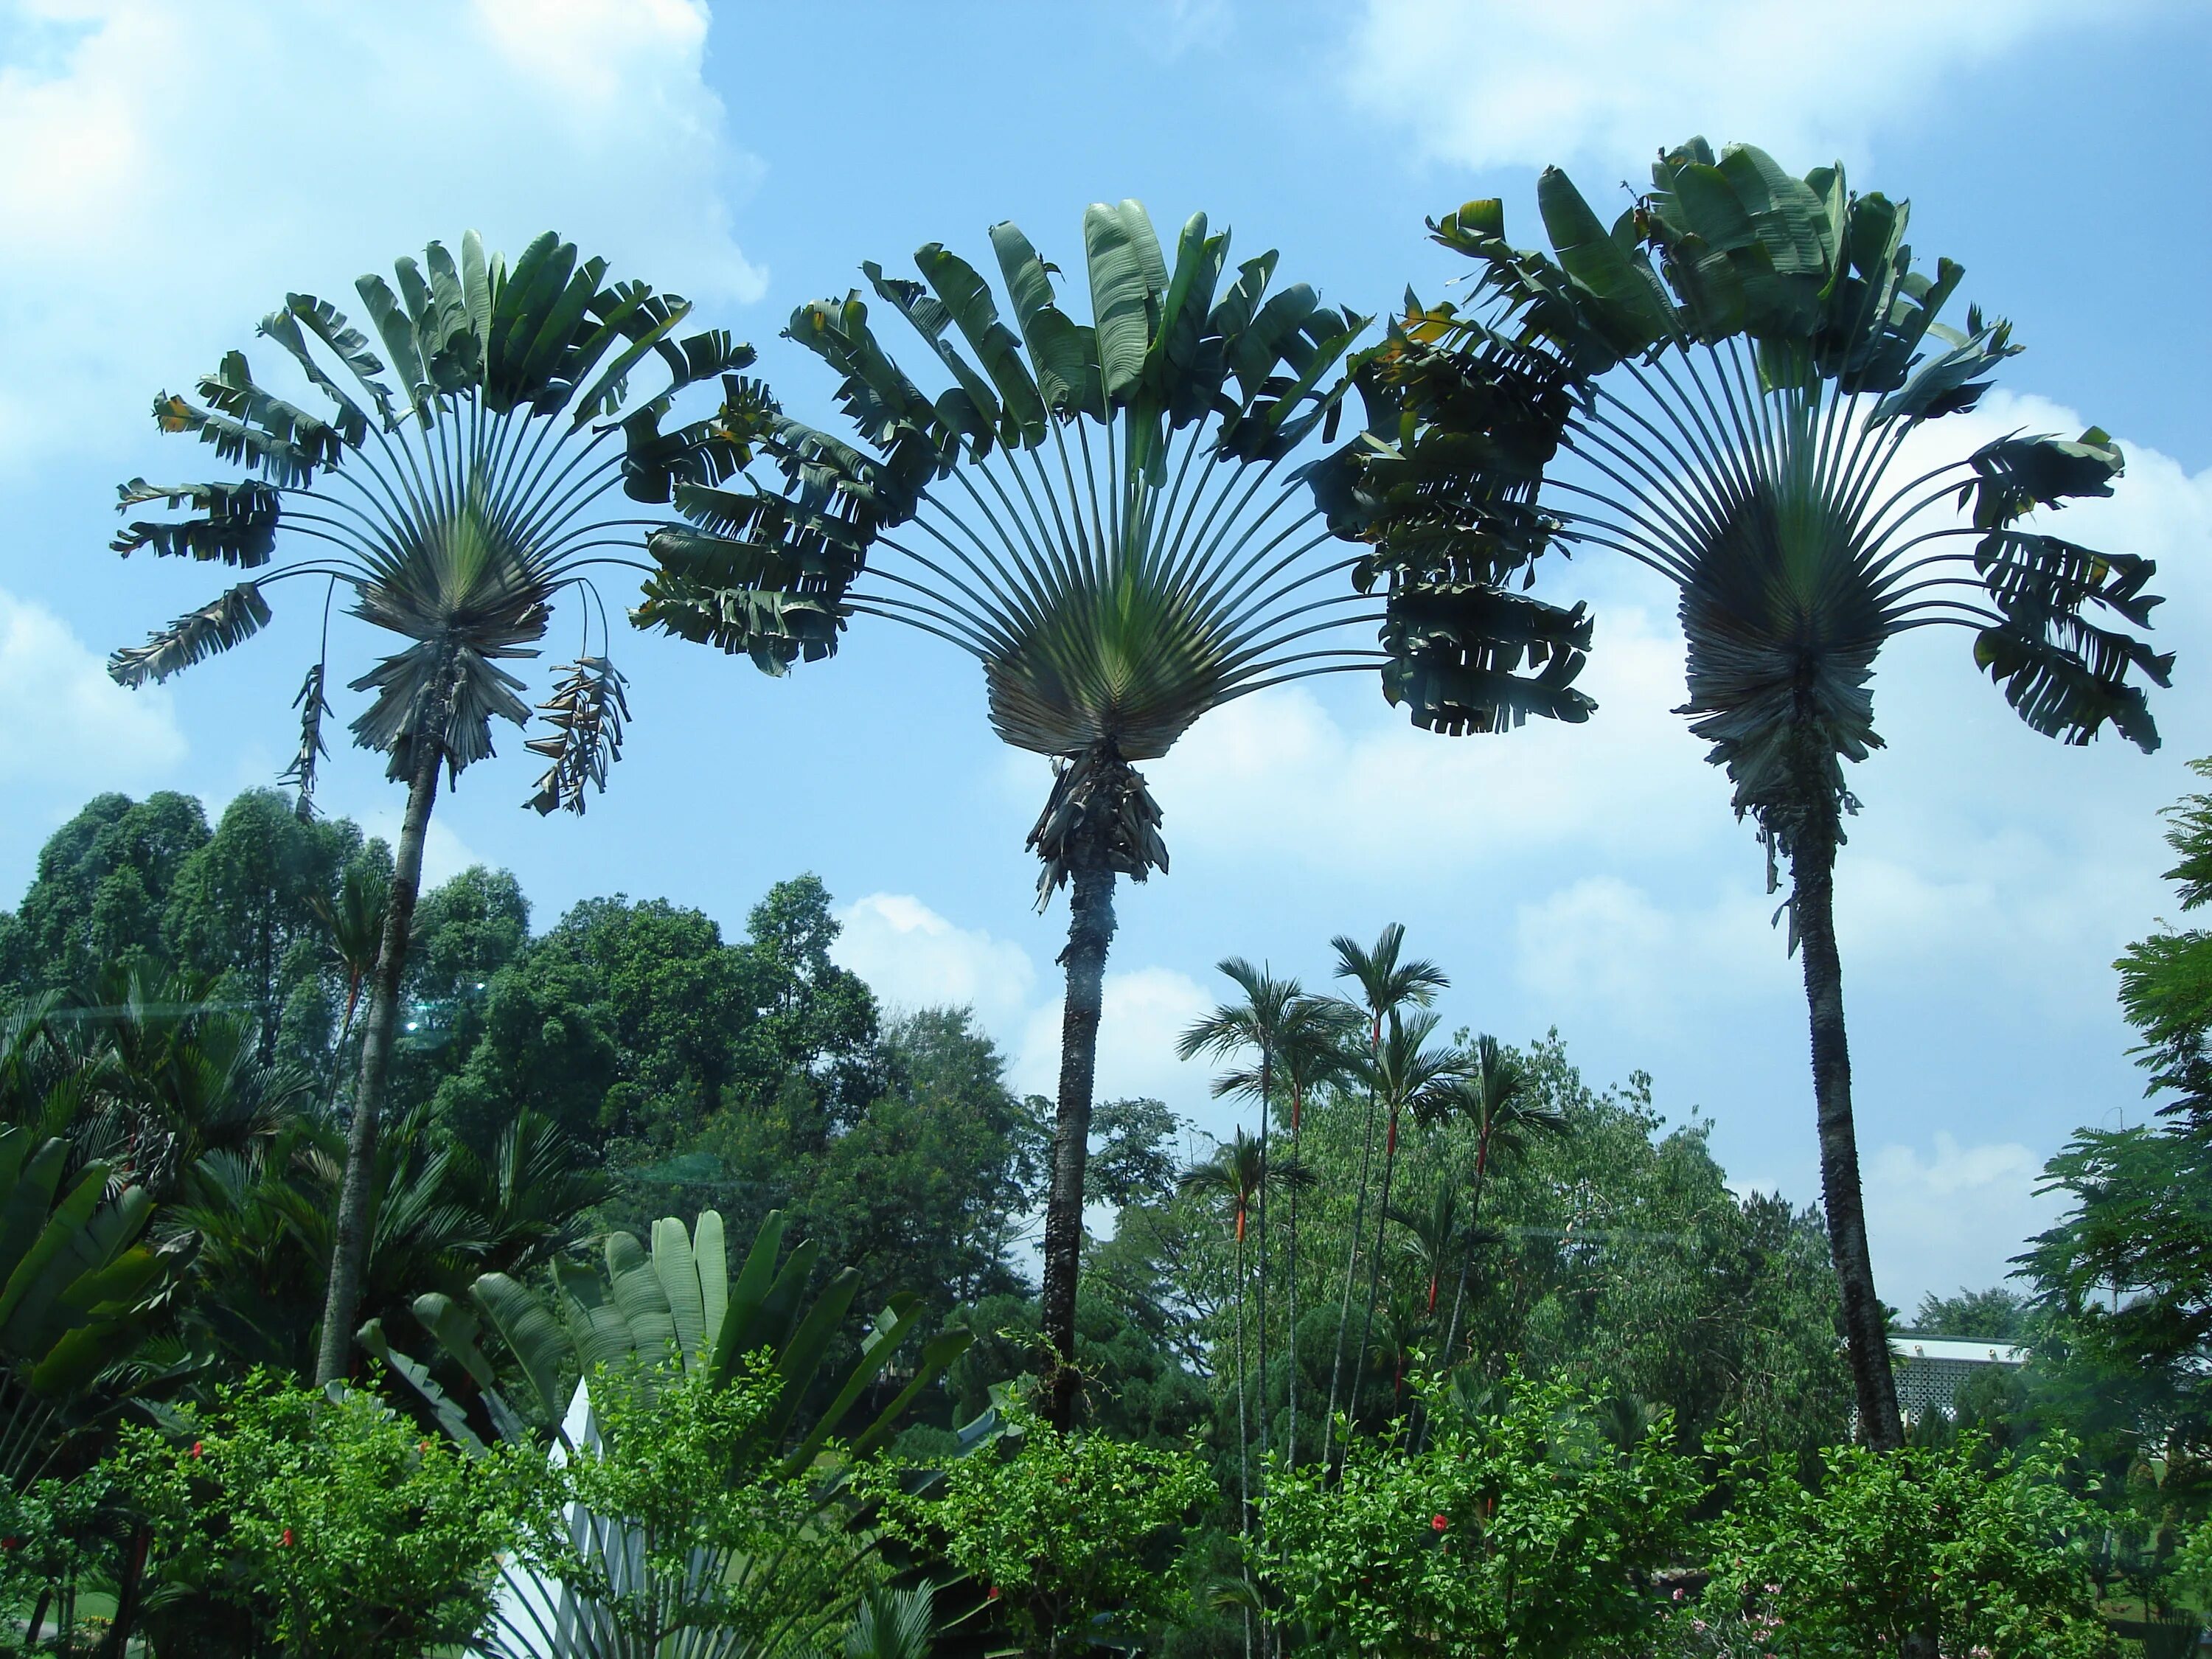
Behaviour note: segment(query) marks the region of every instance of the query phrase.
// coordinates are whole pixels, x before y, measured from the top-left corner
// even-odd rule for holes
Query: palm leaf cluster
[[[620,501],[667,503],[678,484],[719,481],[748,459],[742,441],[708,418],[662,428],[680,392],[721,376],[726,402],[739,403],[751,351],[720,330],[678,335],[690,304],[635,282],[610,282],[605,264],[547,233],[509,266],[471,231],[457,260],[441,243],[356,283],[375,341],[325,300],[294,293],[258,328],[323,409],[314,413],[257,378],[244,352],[230,351],[191,398],[164,392],[154,405],[162,431],[196,436],[246,476],[226,481],[161,485],[135,478],[118,490],[124,509],[160,502],[185,517],[131,521],[113,548],[221,563],[252,575],[109,661],[112,677],[130,686],[160,679],[254,635],[271,619],[269,590],[283,580],[322,579],[349,592],[354,615],[404,641],[351,686],[373,696],[350,729],[362,746],[389,753],[393,776],[410,776],[412,744],[428,734],[453,776],[491,752],[492,720],[528,721],[521,682],[506,665],[536,654],[556,599],[653,521],[620,517]],[[586,648],[549,702],[550,773],[531,804],[581,811],[585,783],[600,784],[620,743],[620,678]],[[288,777],[312,789],[328,703],[319,661],[302,687],[301,753]]]
[[[2165,684],[2172,661],[2124,630],[2148,625],[2148,560],[2091,550],[2025,523],[2033,511],[2108,493],[2124,459],[2106,434],[2008,434],[1908,478],[1894,477],[1901,447],[1928,422],[1974,408],[2016,344],[2007,324],[1970,308],[1963,331],[1938,319],[1964,276],[1948,259],[1919,270],[1905,238],[1910,204],[1850,191],[1838,166],[1791,178],[1760,150],[1692,141],[1654,166],[1654,186],[1607,227],[1560,171],[1547,170],[1538,188],[1551,253],[1514,248],[1496,201],[1473,202],[1431,226],[1436,240],[1480,266],[1481,299],[1469,310],[1413,304],[1362,374],[1372,401],[1393,416],[1334,467],[1328,499],[1340,525],[1376,543],[1375,569],[1418,580],[1390,625],[1420,638],[1430,611],[1449,603],[1472,650],[1411,651],[1407,672],[1427,675],[1435,721],[1453,728],[1588,712],[1567,687],[1589,641],[1587,615],[1521,592],[1547,549],[1607,548],[1654,569],[1679,587],[1690,653],[1688,712],[1735,784],[1737,805],[1787,848],[1798,817],[1848,805],[1840,764],[1878,747],[1869,682],[1881,647],[1902,632],[1945,623],[1972,630],[1976,658],[2033,730],[2082,743],[2107,724],[2146,749],[2157,741],[2140,681]]]
[[[970,653],[982,668],[992,724],[1006,742],[1060,762],[1063,780],[1031,841],[1046,860],[1048,894],[1066,873],[1061,847],[1072,823],[1091,822],[1114,842],[1113,868],[1136,878],[1166,863],[1148,794],[1103,772],[1160,756],[1206,710],[1288,678],[1378,665],[1382,604],[1358,590],[1296,459],[1310,439],[1333,439],[1347,384],[1340,371],[1366,319],[1323,306],[1306,284],[1276,287],[1273,252],[1230,266],[1230,238],[1197,215],[1181,231],[1170,264],[1141,206],[1091,207],[1083,227],[1093,321],[1079,324],[1063,308],[1050,267],[1011,222],[990,231],[1006,309],[976,268],[934,242],[916,253],[920,282],[863,266],[875,302],[911,326],[944,389],[933,397],[884,348],[861,292],[799,307],[786,333],[839,372],[838,401],[860,440],[850,444],[767,407],[750,411],[749,430],[784,475],[781,488],[681,493],[715,534],[668,529],[651,539],[658,565],[637,620],[778,664],[831,648],[848,617],[874,616],[923,629]]]

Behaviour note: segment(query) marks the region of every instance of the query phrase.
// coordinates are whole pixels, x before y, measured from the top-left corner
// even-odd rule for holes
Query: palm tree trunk
[[[1488,1133],[1486,1127],[1479,1147],[1468,1224],[1468,1241],[1463,1255],[1448,1328],[1447,1339],[1442,1352],[1442,1363],[1447,1370],[1451,1365],[1474,1255],[1477,1247],[1477,1233],[1488,1148]]]
[[[1340,1394],[1344,1343],[1358,1251],[1364,1231],[1364,1217],[1374,1137],[1376,1097],[1370,1087],[1367,1106],[1364,1136],[1353,1221],[1352,1226],[1332,1363],[1330,1393],[1323,1425],[1322,1462],[1325,1479],[1336,1407]],[[1371,1047],[1379,1050],[1379,1018]],[[1355,1373],[1354,1395],[1358,1386]]]
[[[1269,1261],[1268,1194],[1271,1157],[1270,1066],[1264,1052],[1261,1061],[1261,1118],[1260,1147],[1260,1179],[1256,1199],[1257,1240],[1255,1279],[1256,1389],[1259,1449],[1264,1462],[1269,1445],[1269,1397],[1267,1385],[1267,1278]]]
[[[1860,1437],[1876,1451],[1895,1450],[1905,1440],[1881,1306],[1876,1295],[1869,1250],[1853,1118],[1847,1037],[1833,917],[1834,831],[1811,828],[1800,835],[1792,854],[1795,919],[1802,951],[1808,1010],[1824,1200],[1856,1392]]]
[[[1066,975],[1061,1063],[1053,1159],[1043,1236],[1042,1326],[1053,1354],[1044,1390],[1045,1417],[1060,1431],[1072,1427],[1079,1379],[1075,1366],[1076,1291],[1083,1231],[1084,1186],[1095,1078],[1097,1041],[1102,1008],[1103,969],[1115,924],[1112,902],[1115,876],[1102,859],[1081,864],[1072,872],[1069,941],[1060,959]]]
[[[1285,1279],[1286,1293],[1287,1425],[1286,1465],[1295,1468],[1297,1459],[1298,1358],[1297,1354],[1297,1311],[1298,1272],[1297,1185],[1294,1182],[1287,1192],[1286,1241],[1287,1272]],[[1292,1085],[1291,1158],[1293,1165],[1301,1170],[1302,1089],[1295,1081]]]
[[[1252,1514],[1249,1468],[1249,1436],[1247,1414],[1245,1342],[1245,1318],[1244,1216],[1241,1200],[1237,1218],[1235,1256],[1237,1319],[1235,1354],[1239,1445],[1239,1536],[1249,1540]],[[1248,1593],[1244,1613],[1244,1638],[1247,1655],[1251,1652],[1253,1627],[1249,1562],[1243,1568]],[[1265,1629],[1261,1627],[1261,1650],[1265,1651]]]
[[[438,787],[443,744],[418,733],[413,744],[413,769],[395,859],[395,867],[380,948],[363,1024],[360,1067],[337,1215],[317,1364],[317,1382],[325,1384],[347,1375],[369,1244],[369,1211],[380,1117],[398,1025],[400,991],[420,881],[425,835]]]
[[[1370,1267],[1370,1285],[1363,1321],[1363,1333],[1357,1357],[1351,1407],[1356,1414],[1359,1380],[1371,1338],[1372,1326],[1379,1294],[1379,1283],[1389,1216],[1389,1199],[1392,1184],[1400,1125],[1400,1104],[1395,1098],[1389,1109],[1385,1156],[1378,1199],[1378,1231]]]

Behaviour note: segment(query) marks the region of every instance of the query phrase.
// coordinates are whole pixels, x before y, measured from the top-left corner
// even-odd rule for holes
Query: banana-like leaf
[[[176,619],[168,628],[150,635],[146,646],[121,648],[112,653],[107,665],[108,674],[118,684],[135,688],[150,680],[156,682],[250,638],[268,623],[271,613],[257,585],[249,581],[229,589],[208,604]]]

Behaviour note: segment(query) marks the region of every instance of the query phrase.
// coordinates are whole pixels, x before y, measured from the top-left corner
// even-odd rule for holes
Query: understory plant
[[[1712,1577],[1698,1602],[1678,1615],[1711,1652],[1771,1655],[1784,1659],[1919,1650],[1990,1659],[2085,1659],[2117,1651],[2110,1629],[2096,1616],[2087,1553],[2104,1518],[2063,1483],[2068,1444],[1992,1460],[1979,1433],[1968,1432],[1949,1447],[1877,1454],[1860,1446],[1829,1448],[1821,1480],[1808,1486],[1785,1462],[1735,1457],[1729,1480],[1734,1500],[1708,1534]]]
[[[347,1659],[414,1659],[428,1650],[471,1640],[489,1616],[501,1553],[515,1546],[540,1485],[531,1462],[497,1452],[474,1458],[412,1424],[369,1394],[335,1388],[325,1394],[261,1371],[218,1390],[210,1406],[179,1407],[163,1428],[128,1427],[107,1471],[148,1525],[156,1567],[147,1623],[159,1650],[220,1655],[345,1656]]]
[[[1266,1544],[1255,1565],[1272,1598],[1328,1650],[1382,1656],[1508,1656],[1564,1659],[1641,1653],[1663,1622],[1652,1575],[1687,1546],[1690,1513],[1707,1489],[1693,1462],[1675,1449],[1672,1416],[1658,1416],[1639,1443],[1624,1452],[1605,1436],[1591,1398],[1567,1385],[1511,1377],[1502,1384],[1496,1411],[1470,1413],[1444,1389],[1431,1391],[1427,1443],[1411,1451],[1401,1427],[1379,1437],[1351,1435],[1336,1478],[1322,1466],[1271,1467],[1261,1510]]]
[[[1098,1433],[1056,1434],[1030,1408],[1010,1402],[1002,1407],[1006,1427],[995,1443],[933,1471],[880,1464],[856,1476],[856,1491],[874,1500],[885,1534],[976,1580],[1020,1653],[1050,1656],[1081,1651],[1092,1645],[1130,1646],[1152,1626],[1186,1613],[1190,1598],[1176,1560],[1183,1525],[1218,1496],[1214,1481],[1194,1451],[1133,1445]]]

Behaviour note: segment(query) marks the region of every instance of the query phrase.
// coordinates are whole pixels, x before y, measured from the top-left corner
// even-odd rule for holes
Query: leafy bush
[[[551,1468],[523,1553],[530,1564],[589,1604],[583,1620],[604,1636],[610,1623],[637,1653],[655,1653],[671,1635],[696,1628],[744,1637],[744,1646],[772,1649],[799,1626],[811,1637],[820,1611],[838,1608],[859,1587],[844,1580],[861,1566],[851,1547],[820,1548],[843,1518],[825,1510],[811,1472],[787,1468],[781,1446],[768,1434],[785,1386],[763,1353],[741,1361],[726,1382],[702,1369],[599,1367],[589,1379],[597,1437]],[[618,1528],[623,1547],[578,1549],[570,1519],[577,1509],[595,1518],[594,1529]],[[732,1571],[734,1562],[787,1561],[769,1595],[762,1572]]]
[[[1624,1453],[1606,1438],[1588,1397],[1569,1387],[1509,1379],[1500,1411],[1467,1415],[1441,1390],[1431,1401],[1432,1437],[1414,1451],[1398,1436],[1350,1441],[1340,1480],[1327,1480],[1319,1468],[1271,1466],[1260,1509],[1265,1540],[1254,1562],[1267,1589],[1328,1648],[1392,1656],[1468,1655],[1588,1659],[1633,1652],[1662,1618],[1649,1576],[1686,1543],[1688,1515],[1705,1489],[1692,1462],[1672,1449],[1674,1422],[1662,1413],[1639,1443]]]
[[[1810,1487],[1778,1463],[1737,1458],[1731,1476],[1735,1500],[1709,1534],[1713,1577],[1695,1608],[1679,1615],[1706,1650],[1809,1659],[1899,1650],[1909,1638],[1933,1636],[1940,1653],[1990,1659],[2083,1659],[2112,1651],[2112,1636],[2096,1615],[2085,1552],[2102,1520],[2061,1482],[2066,1447],[1990,1462],[1976,1433],[1944,1449],[1910,1448],[1886,1457],[1856,1446],[1827,1450],[1823,1480]]]
[[[1142,1447],[1095,1434],[1057,1435],[1023,1406],[1006,1407],[1008,1428],[997,1443],[915,1480],[917,1470],[881,1464],[856,1477],[856,1491],[876,1501],[887,1534],[978,1580],[1023,1651],[1045,1655],[1108,1639],[1118,1644],[1146,1622],[1175,1618],[1188,1602],[1182,1581],[1160,1559],[1193,1510],[1214,1501],[1218,1492],[1199,1457],[1188,1451]]]
[[[486,1620],[501,1552],[514,1547],[537,1477],[526,1463],[498,1451],[473,1459],[413,1426],[370,1395],[342,1390],[325,1395],[259,1371],[220,1391],[213,1407],[178,1410],[168,1433],[128,1428],[108,1469],[147,1517],[164,1581],[182,1590],[210,1620],[255,1634],[254,1653],[270,1638],[288,1655],[412,1659],[428,1648],[467,1640]]]

